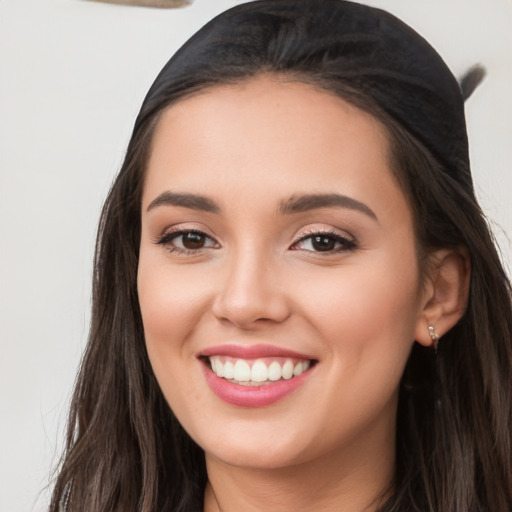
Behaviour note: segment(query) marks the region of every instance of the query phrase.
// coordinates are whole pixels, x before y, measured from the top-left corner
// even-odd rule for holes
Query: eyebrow
[[[293,196],[289,199],[281,203],[279,210],[282,214],[293,214],[320,208],[339,207],[355,210],[363,213],[375,220],[378,221],[377,214],[365,204],[357,200],[347,196],[334,193],[329,194],[310,194],[298,196]]]
[[[337,207],[352,209],[363,213],[375,220],[378,221],[376,214],[365,204],[353,198],[343,195],[332,193],[330,194],[308,194],[297,196],[292,196],[288,200],[281,202],[278,211],[283,215],[298,213],[320,208]],[[220,213],[222,208],[213,200],[205,196],[189,193],[178,193],[166,191],[155,198],[149,205],[147,209],[148,212],[153,209],[159,206],[176,206],[213,213]]]
[[[188,193],[175,193],[170,191],[166,191],[154,199],[149,205],[147,209],[148,212],[154,208],[161,206],[176,206],[213,213],[219,213],[221,209],[217,203],[211,199],[200,195]]]

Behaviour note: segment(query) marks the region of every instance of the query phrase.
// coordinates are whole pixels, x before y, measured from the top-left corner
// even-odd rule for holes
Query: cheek
[[[148,349],[157,344],[163,344],[175,350],[179,347],[179,340],[184,340],[198,322],[201,315],[204,310],[203,306],[206,300],[204,287],[201,287],[201,280],[198,276],[179,268],[172,271],[170,266],[160,262],[153,262],[151,256],[146,256],[141,252],[138,275],[138,294]]]
[[[314,287],[305,279],[298,294],[306,298],[303,309],[309,321],[321,335],[334,362],[335,371],[345,375],[350,374],[356,382],[376,382],[378,374],[383,376],[382,382],[386,382],[392,387],[398,383],[414,340],[414,333],[419,311],[418,276],[415,255],[413,251],[406,255],[390,253],[377,258],[372,255],[366,255],[336,272],[317,276]]]
[[[358,432],[361,426],[385,422],[393,424],[399,383],[414,340],[414,332],[418,311],[417,274],[415,266],[410,264],[401,268],[397,261],[373,260],[370,265],[347,267],[339,271],[334,280],[332,275],[316,280],[315,287],[305,280],[302,285],[301,295],[308,298],[303,302],[309,323],[320,336],[324,346],[324,393],[310,406],[329,411],[320,419],[325,439],[337,439],[343,431],[348,437]]]
[[[155,258],[141,250],[138,275],[138,292],[148,356],[155,376],[166,399],[176,414],[180,413],[181,421],[189,416],[183,415],[182,410],[199,408],[200,394],[195,383],[190,382],[190,365],[196,364],[194,345],[188,341],[193,338],[205,309],[204,303],[208,300],[203,286],[201,286],[201,277],[183,268],[173,268],[160,258]]]
[[[200,395],[189,379],[187,362],[195,362],[193,346],[186,342],[192,337],[204,309],[205,294],[200,285],[200,281],[185,271],[171,271],[170,266],[161,261],[161,254],[159,260],[141,250],[138,273],[138,293],[147,350],[152,368],[163,393],[171,408],[177,413],[200,403]]]
[[[400,338],[407,334],[408,342],[412,341],[417,309],[417,276],[411,267],[397,268],[394,273],[388,264],[383,264],[382,266],[376,265],[362,273],[354,279],[349,280],[346,284],[348,289],[343,301],[347,304],[347,314],[358,319],[358,322],[353,322],[354,329],[360,330],[362,334],[366,332],[373,334],[370,338],[379,339],[386,339],[390,343],[399,345]]]

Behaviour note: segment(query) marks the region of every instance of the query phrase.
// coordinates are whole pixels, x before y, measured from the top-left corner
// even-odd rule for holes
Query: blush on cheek
[[[408,278],[408,286],[403,286],[399,277],[401,272],[397,265],[393,267],[379,268],[378,264],[374,268],[363,273],[347,269],[340,273],[339,281],[335,287],[330,283],[303,292],[308,298],[308,312],[313,322],[333,339],[339,339],[345,350],[357,353],[370,349],[378,352],[392,350],[395,345],[397,349],[413,341],[415,320],[414,312],[417,305],[417,296],[416,275],[413,271]],[[411,318],[411,322],[403,323],[407,318]]]
[[[178,339],[184,339],[185,330],[194,326],[195,317],[203,310],[195,306],[203,300],[205,291],[201,289],[200,285],[183,277],[180,278],[178,273],[152,271],[143,261],[139,269],[138,284],[139,303],[146,335],[156,340],[169,340],[169,336]]]

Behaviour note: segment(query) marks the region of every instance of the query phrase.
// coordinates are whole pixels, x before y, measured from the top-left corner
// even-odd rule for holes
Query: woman
[[[510,435],[512,362],[510,288],[472,189],[462,97],[458,84],[436,52],[410,28],[383,11],[343,1],[264,0],[234,7],[205,26],[179,50],[159,74],[141,108],[122,168],[107,199],[100,224],[96,256],[91,334],[72,404],[66,452],[55,488],[51,510],[128,511],[350,510],[355,511],[509,511],[512,504]]]

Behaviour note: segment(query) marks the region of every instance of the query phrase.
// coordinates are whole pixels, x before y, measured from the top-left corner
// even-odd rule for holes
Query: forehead
[[[378,120],[334,94],[307,84],[264,75],[238,84],[210,87],[173,105],[164,112],[155,131],[145,182],[143,202],[147,205],[149,201],[165,189],[202,187],[224,195],[229,191],[240,193],[246,189],[254,193],[265,188],[284,195],[308,192],[326,192],[336,185],[343,188],[342,192],[357,196],[362,193],[361,187],[373,184],[376,192],[384,186],[397,195],[397,185],[388,163],[389,144],[385,129]]]
[[[222,131],[226,129],[225,136],[234,136],[229,130],[236,130],[240,136],[247,135],[258,135],[250,141],[252,147],[260,140],[266,142],[270,139],[277,141],[285,147],[298,138],[310,140],[312,144],[323,142],[327,144],[337,138],[341,134],[341,130],[364,133],[366,141],[371,143],[375,149],[384,149],[382,156],[387,155],[387,137],[384,128],[376,118],[354,106],[332,91],[299,81],[290,79],[285,75],[272,74],[268,73],[246,79],[239,83],[211,86],[186,96],[164,111],[156,130],[155,139],[165,137],[164,132],[172,129],[171,125],[180,124],[180,132],[185,136],[195,135],[197,145],[215,134],[222,136]],[[344,122],[350,117],[350,124]]]

